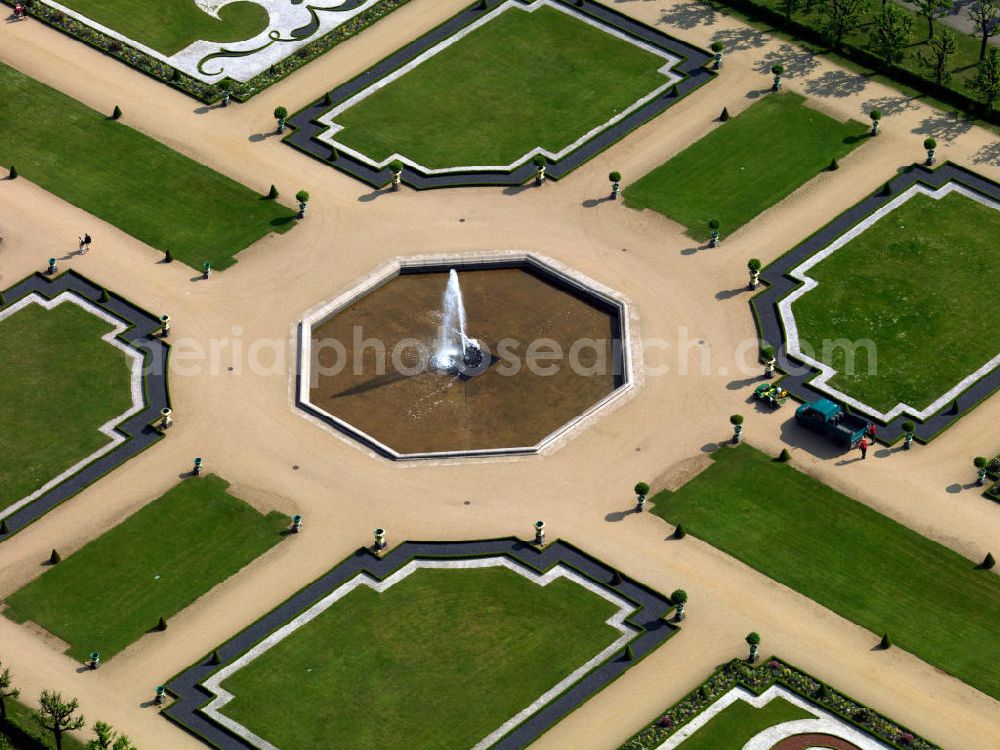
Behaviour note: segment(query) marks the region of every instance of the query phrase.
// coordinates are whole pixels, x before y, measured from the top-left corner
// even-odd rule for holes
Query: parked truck
[[[868,433],[869,422],[863,418],[846,412],[842,407],[830,400],[824,398],[812,402],[803,404],[797,408],[795,415],[797,423],[804,427],[824,435],[836,444],[846,449],[852,448]]]

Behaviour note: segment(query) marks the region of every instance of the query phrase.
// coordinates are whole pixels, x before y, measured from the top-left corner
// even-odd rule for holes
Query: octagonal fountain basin
[[[494,260],[461,259],[397,261],[374,275],[369,281],[308,314],[301,323],[297,402],[303,410],[387,456],[399,459],[533,453],[589,417],[630,385],[625,303],[617,294],[527,253]]]

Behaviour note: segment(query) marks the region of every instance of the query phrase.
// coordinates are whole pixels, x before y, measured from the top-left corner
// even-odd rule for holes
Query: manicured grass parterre
[[[182,155],[143,134],[85,106],[75,100],[0,63],[0,122],[0,153],[25,178],[159,250],[172,252],[173,257],[199,269],[206,259],[218,270],[234,263],[233,255],[272,231],[284,231],[292,226],[295,212],[274,201],[265,200],[246,187]],[[94,253],[111,251],[95,227],[79,227],[94,236]],[[76,236],[66,237],[66,249],[76,248]]]
[[[686,226],[691,237],[702,241],[709,236],[708,221],[719,219],[723,236],[730,234],[768,208],[779,202],[828,166],[833,158],[841,158],[864,142],[868,126],[855,121],[840,122],[806,105],[803,97],[790,93],[768,95],[625,189],[624,196],[627,206],[638,209],[652,209]]]
[[[221,686],[236,697],[221,711],[273,744],[285,749],[327,746],[333,736],[341,747],[373,747],[399,741],[410,750],[471,748],[615,640],[620,633],[604,623],[616,607],[574,582],[559,577],[544,588],[502,567],[464,570],[419,569],[381,594],[361,586],[224,681]]]
[[[542,6],[530,13],[515,5],[342,113],[334,121],[345,128],[337,133],[336,140],[380,162],[397,153],[428,168],[511,164],[540,147],[557,153],[667,81],[658,71],[666,60],[552,7]]]
[[[234,2],[218,8],[216,18],[203,11],[193,0],[60,0],[61,4],[117,32],[123,36],[167,55],[173,55],[195,41],[234,42],[252,38],[268,27],[269,16],[264,7],[254,2]]]
[[[759,709],[746,702],[738,700],[725,708],[692,734],[680,747],[684,750],[739,750],[758,733],[772,726],[793,720],[813,718],[813,715],[783,698],[778,697],[771,700]]]
[[[918,193],[809,270],[808,275],[820,284],[793,303],[792,308],[804,350],[837,370],[829,384],[884,413],[901,401],[920,411],[996,356],[1000,347],[995,333],[1000,325],[1000,314],[994,305],[980,303],[1000,281],[1000,269],[996,262],[1000,225],[1000,212],[954,192],[936,200]],[[823,347],[823,341],[874,342],[875,357],[870,357],[868,347]]]
[[[0,382],[0,510],[25,497],[110,442],[98,428],[132,406],[130,383],[131,359],[120,350],[100,338],[113,328],[105,321],[72,303],[64,302],[49,310],[32,303],[0,321],[0,351],[3,357]]]
[[[213,475],[186,480],[7,598],[4,614],[17,622],[31,620],[71,645],[67,653],[82,660],[94,649],[106,660],[156,626],[160,617],[169,618],[279,542],[288,518],[275,512],[265,516],[226,492],[229,483]]]
[[[714,452],[715,463],[676,492],[665,491],[655,496],[653,512],[756,569],[877,634],[888,631],[893,643],[995,698],[1000,697],[1000,646],[994,630],[1000,614],[1000,578],[993,572],[974,569],[974,563],[787,465],[745,445]]]

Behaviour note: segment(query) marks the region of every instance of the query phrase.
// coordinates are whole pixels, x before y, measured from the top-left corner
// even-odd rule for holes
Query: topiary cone
[[[682,525],[678,524],[675,528],[673,536],[677,539],[680,539],[685,537],[687,533]]]
[[[892,194],[892,189],[890,183],[887,181],[884,185],[881,191],[881,195],[886,196]]]
[[[9,534],[9,528],[6,519],[2,519],[0,522],[0,535],[5,535]]]
[[[617,586],[623,584],[623,579],[619,571],[615,570],[610,581],[610,585]]]
[[[5,298],[2,291],[0,291],[0,307],[4,306],[6,303]]]
[[[720,122],[726,122],[731,118],[726,107],[725,106],[719,118]]]
[[[119,105],[115,105],[114,109],[111,116],[111,120],[119,120],[122,116],[122,111]]]
[[[679,91],[677,86],[676,84],[670,89],[669,93],[669,97],[670,96],[673,98],[678,98],[679,96]]]
[[[339,157],[339,153],[335,147],[331,147],[330,154],[328,157],[328,161],[336,161]]]
[[[835,156],[831,161],[828,167],[828,170],[833,171],[839,169],[839,164]]]
[[[9,179],[15,179],[18,177],[18,173],[15,166],[11,164],[9,171],[9,176],[8,174]]]
[[[782,462],[787,462],[791,459],[791,455],[787,449],[782,449],[777,458],[777,461]]]
[[[634,660],[634,654],[631,645],[628,645],[624,651],[623,656],[623,660],[630,661]]]
[[[102,287],[100,295],[98,301],[101,303],[106,303],[110,301],[109,295],[106,289]]]
[[[887,633],[883,633],[879,644],[879,648],[883,650],[888,650],[891,646],[891,641]]]
[[[991,553],[987,553],[983,560],[977,567],[977,568],[985,570],[991,569],[995,567],[995,561],[994,557]]]
[[[221,663],[221,659],[219,655],[218,650],[213,650],[209,662],[212,665],[217,665]]]
[[[53,548],[51,552],[49,560],[49,564],[53,565],[57,564],[61,561],[61,557],[57,550]]]
[[[278,197],[279,193],[275,185],[272,184],[268,192],[266,197],[270,200],[274,200]]]
[[[322,100],[322,104],[325,106],[328,106],[332,104],[332,99],[330,93],[326,92]]]
[[[174,258],[173,259],[172,253],[170,249],[166,249],[164,257],[164,262],[169,263],[173,262]]]
[[[161,632],[167,630],[167,623],[165,619],[161,616],[159,619],[156,629]]]

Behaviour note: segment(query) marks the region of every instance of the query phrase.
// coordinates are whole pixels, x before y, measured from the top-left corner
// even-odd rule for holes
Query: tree
[[[91,740],[87,745],[87,750],[137,750],[127,736],[119,734],[113,727],[105,722],[99,721],[94,724],[92,728],[96,736],[96,740]]]
[[[1000,49],[991,46],[985,58],[980,61],[976,78],[968,83],[969,89],[973,91],[988,113],[992,110],[994,102],[1000,94]]]
[[[787,24],[791,22],[795,13],[800,10],[806,10],[812,4],[812,0],[783,0],[782,4],[786,23]]]
[[[879,648],[882,650],[888,650],[891,646],[891,640],[888,633],[883,633],[880,641]]]
[[[0,719],[7,719],[6,699],[17,700],[20,694],[19,690],[11,687],[12,683],[12,676],[9,668],[4,668],[0,674]]]
[[[635,494],[641,496],[645,496],[649,494],[650,488],[649,484],[645,482],[639,482],[635,485],[634,490]]]
[[[825,31],[834,48],[839,48],[845,35],[858,28],[864,19],[869,6],[867,0],[824,0]]]
[[[934,20],[948,14],[954,4],[953,0],[913,0],[913,4],[918,15],[926,18],[928,25],[928,39],[934,39]]]
[[[975,32],[979,34],[981,43],[979,57],[981,61],[986,57],[989,38],[1000,33],[1000,0],[980,0],[969,7],[969,16],[973,23]]]
[[[904,50],[910,42],[912,33],[913,19],[909,14],[900,7],[890,3],[876,19],[872,33],[872,43],[880,52],[886,65],[890,65],[900,59]]]
[[[63,701],[61,693],[44,689],[40,697],[40,709],[32,714],[35,720],[43,729],[52,732],[57,750],[62,750],[62,740],[65,732],[78,730],[85,726],[85,720],[83,716],[74,716],[79,706],[78,700],[74,698],[67,702]]]
[[[948,69],[948,63],[957,50],[957,39],[955,33],[950,29],[945,28],[936,36],[930,39],[928,43],[933,57],[930,64],[934,72],[935,80],[938,86],[942,86],[950,77],[952,73]]]

